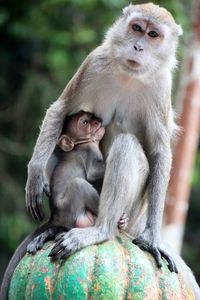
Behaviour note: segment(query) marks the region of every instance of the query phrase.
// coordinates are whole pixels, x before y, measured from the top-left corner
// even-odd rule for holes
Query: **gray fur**
[[[144,230],[139,232],[137,227],[137,236],[147,242],[150,247],[158,248],[160,243],[160,230],[166,192],[168,184],[171,165],[171,150],[170,145],[175,127],[171,105],[171,92],[172,72],[176,65],[176,59],[175,55],[179,36],[181,32],[180,26],[176,24],[172,16],[165,10],[152,4],[130,5],[107,33],[104,42],[88,56],[56,102],[47,111],[33,155],[28,168],[28,178],[26,188],[26,204],[34,219],[42,220],[42,192],[44,188],[48,189],[48,184],[44,171],[48,161],[54,149],[63,124],[64,117],[82,110],[93,113],[103,121],[103,125],[107,126],[106,133],[102,143],[102,150],[107,163],[103,187],[100,197],[99,213],[95,227],[81,229],[76,227],[64,235],[60,241],[60,251],[64,251],[69,254],[90,244],[99,243],[111,237],[117,233],[116,224],[120,212],[127,211],[134,225],[135,212],[143,211],[143,203],[139,201],[144,187],[148,170],[138,172],[140,163],[139,156],[143,156],[142,162],[148,161],[149,173],[148,184],[146,189],[148,206],[147,215],[147,220]],[[131,23],[136,17],[144,22],[153,21],[156,27],[163,35],[161,39],[153,40],[131,31]],[[143,51],[137,51],[135,45],[139,41]],[[130,62],[139,64],[140,68],[132,68]],[[128,229],[134,234],[134,226]],[[137,151],[140,147],[143,151]]]
[[[96,189],[87,181],[93,182],[102,181],[104,173],[105,166],[102,155],[99,149],[98,145],[92,145],[89,143],[85,145],[79,145],[72,151],[67,153],[63,152],[60,156],[59,161],[52,174],[50,186],[51,197],[50,198],[50,204],[51,216],[49,222],[54,230],[53,232],[48,230],[48,232],[42,234],[34,239],[27,247],[28,252],[34,254],[38,249],[42,248],[43,244],[49,239],[49,234],[52,240],[61,228],[63,230],[68,230],[76,226],[76,221],[79,216],[86,213],[87,208],[96,217],[98,213],[99,199],[99,195]],[[58,230],[55,230],[56,226]]]

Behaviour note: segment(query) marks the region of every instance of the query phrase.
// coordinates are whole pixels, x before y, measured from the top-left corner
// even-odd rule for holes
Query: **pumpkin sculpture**
[[[26,254],[17,267],[12,278],[9,290],[9,299],[14,300],[31,299],[37,300],[53,299],[51,300],[78,299],[82,300],[89,299],[94,299],[116,300],[120,299],[131,300],[141,300],[145,299],[154,300],[172,300],[195,299],[192,291],[180,274],[171,273],[164,262],[162,269],[158,269],[151,255],[141,250],[126,237],[121,235],[117,239],[108,241],[98,245],[93,245],[79,251],[72,255],[65,261],[60,261],[52,262],[48,255],[52,247],[52,242],[45,244],[44,248],[35,255]]]

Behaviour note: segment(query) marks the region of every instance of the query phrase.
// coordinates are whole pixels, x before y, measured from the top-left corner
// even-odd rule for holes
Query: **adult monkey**
[[[100,200],[99,213],[95,227],[73,229],[60,238],[52,251],[52,255],[62,257],[88,245],[101,242],[114,236],[117,231],[117,223],[122,213],[126,211],[130,218],[130,225],[129,232],[136,237],[135,243],[152,253],[156,260],[158,267],[162,267],[162,256],[168,259],[170,271],[176,271],[175,264],[168,254],[161,250],[159,238],[165,198],[171,165],[171,154],[170,143],[175,127],[171,105],[171,93],[172,71],[176,65],[175,54],[179,37],[182,33],[181,27],[177,25],[169,12],[165,9],[151,3],[139,5],[131,5],[125,8],[122,15],[109,30],[101,46],[97,48],[88,56],[72,79],[66,87],[60,97],[48,110],[42,125],[41,131],[36,144],[32,158],[28,166],[28,178],[26,188],[26,206],[35,220],[42,220],[42,192],[49,190],[48,183],[45,173],[45,168],[59,138],[65,117],[83,110],[93,113],[103,121],[103,126],[107,127],[106,132],[102,145],[102,151],[107,160],[106,170]],[[145,226],[135,229],[134,221],[142,209],[144,203],[141,198],[147,179],[149,173],[147,189],[148,193],[148,210]],[[151,170],[148,174],[148,165]]]

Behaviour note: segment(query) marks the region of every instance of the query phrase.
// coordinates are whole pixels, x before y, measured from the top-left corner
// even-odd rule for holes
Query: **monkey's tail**
[[[8,298],[8,291],[11,278],[14,271],[16,267],[20,261],[24,256],[26,253],[28,244],[36,237],[43,232],[49,227],[50,227],[50,223],[48,222],[44,224],[43,224],[32,233],[27,236],[21,243],[17,248],[12,257],[10,260],[10,261],[4,274],[0,290],[0,299],[3,300],[7,300]]]

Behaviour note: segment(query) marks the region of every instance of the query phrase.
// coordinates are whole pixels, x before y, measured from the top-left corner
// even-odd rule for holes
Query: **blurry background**
[[[0,0],[0,7],[0,149],[0,251],[0,280],[10,257],[21,240],[37,226],[25,210],[24,190],[26,179],[26,167],[31,155],[39,130],[42,119],[48,106],[59,96],[66,84],[89,52],[100,43],[106,30],[120,13],[122,7],[128,5],[130,1],[120,0],[38,0],[32,1],[22,0],[18,1],[10,0],[4,1]],[[200,284],[200,176],[200,149],[196,156],[193,171],[191,178],[192,184],[192,190],[182,253],[185,260],[193,270]],[[163,6],[170,10],[178,21],[183,27],[184,33],[178,53],[178,59],[183,62],[185,55],[185,50],[188,46],[188,39],[192,29],[191,24],[192,9],[194,1],[180,0],[172,1],[164,0],[153,2]],[[175,77],[173,101],[176,107],[176,96],[179,89],[178,83],[181,72],[181,67]],[[134,1],[134,3],[141,3],[146,1]]]

